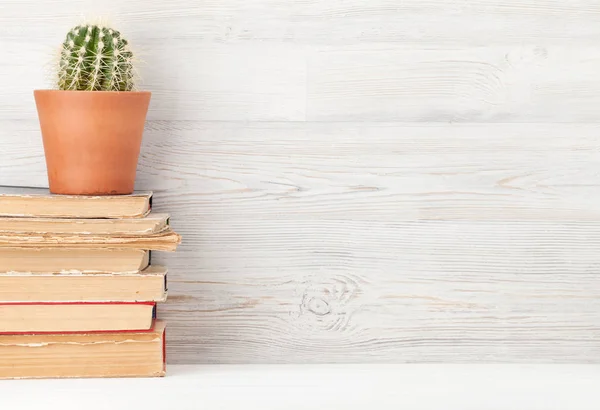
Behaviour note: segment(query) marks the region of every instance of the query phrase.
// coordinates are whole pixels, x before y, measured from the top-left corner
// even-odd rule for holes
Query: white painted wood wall
[[[32,89],[48,87],[43,64],[81,14],[108,16],[143,54],[144,88],[154,92],[138,176],[138,188],[156,190],[158,210],[171,212],[174,227],[185,236],[179,253],[157,257],[171,268],[169,302],[159,312],[169,320],[170,363],[335,362],[600,362],[600,3],[589,0],[103,0],[1,0],[0,9],[0,184],[47,186]]]

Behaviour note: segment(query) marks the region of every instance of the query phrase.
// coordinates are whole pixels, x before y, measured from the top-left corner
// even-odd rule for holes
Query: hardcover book
[[[156,316],[156,304],[152,302],[5,302],[0,304],[0,334],[39,333],[101,332],[128,331],[140,331],[150,329]]]
[[[165,323],[157,320],[151,330],[142,332],[125,332],[74,334],[30,334],[5,336],[0,335],[0,378],[8,379],[31,378],[111,377],[149,377],[164,376],[166,363],[165,334]]]
[[[125,248],[151,250],[174,251],[181,240],[180,236],[169,228],[158,233],[137,235],[124,234],[114,235],[92,234],[81,235],[75,234],[39,233],[16,233],[0,232],[0,247],[41,248]]]
[[[150,264],[151,255],[149,251],[141,249],[109,248],[66,248],[46,247],[40,248],[30,247],[26,248],[20,247],[0,247],[0,272],[37,273],[110,273],[114,272],[125,273],[138,272],[146,268]]]
[[[152,205],[152,192],[135,193],[130,195],[106,196],[84,196],[54,195],[49,193],[48,189],[40,188],[0,187],[0,216],[24,217],[95,218],[140,218],[145,216],[150,212]]]
[[[126,273],[63,273],[59,274],[45,273],[22,273],[14,272],[0,273],[0,303],[32,302],[161,302],[167,299],[167,269],[160,266],[151,266],[140,272]]]
[[[167,230],[169,226],[169,215],[152,213],[145,217],[139,218],[99,219],[100,218],[87,219],[45,218],[19,217],[0,217],[0,233],[38,233],[61,234],[98,235],[135,235],[156,234]]]

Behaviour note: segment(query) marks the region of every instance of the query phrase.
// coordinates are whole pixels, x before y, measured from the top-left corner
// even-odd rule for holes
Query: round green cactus
[[[127,40],[121,37],[118,31],[98,25],[80,25],[69,31],[62,46],[58,71],[58,87],[62,90],[113,91],[131,91],[134,87],[134,79],[133,54],[129,49]]]

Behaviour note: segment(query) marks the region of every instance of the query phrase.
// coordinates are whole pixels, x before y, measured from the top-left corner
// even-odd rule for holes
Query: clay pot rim
[[[33,94],[42,93],[89,93],[105,95],[129,94],[146,95],[151,95],[151,91],[100,91],[78,90],[69,90],[47,89],[35,89]]]

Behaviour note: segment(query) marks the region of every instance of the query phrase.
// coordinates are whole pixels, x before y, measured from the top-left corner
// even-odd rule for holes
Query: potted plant
[[[151,92],[135,91],[133,57],[127,42],[117,30],[98,25],[80,25],[69,31],[63,44],[57,66],[57,90],[34,90],[42,135],[50,189],[54,194],[91,195],[105,195],[128,194],[133,192],[137,165],[146,116],[151,96]]]

